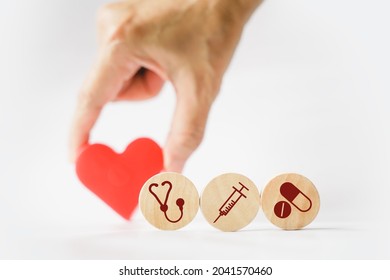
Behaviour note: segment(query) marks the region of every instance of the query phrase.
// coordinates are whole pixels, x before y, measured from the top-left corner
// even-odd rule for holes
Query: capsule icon
[[[306,212],[310,210],[312,206],[312,202],[307,195],[306,195],[296,187],[296,186],[289,182],[286,182],[281,185],[280,190],[281,195],[295,207],[300,211],[302,212]]]

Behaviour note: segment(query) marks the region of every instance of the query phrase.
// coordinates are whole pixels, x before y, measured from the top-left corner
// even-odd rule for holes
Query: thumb
[[[203,138],[209,112],[217,91],[212,88],[210,83],[205,75],[196,75],[192,73],[187,73],[183,71],[172,81],[175,87],[177,96],[177,101],[175,111],[170,130],[164,149],[164,166],[166,171],[181,172],[187,160],[200,144]]]

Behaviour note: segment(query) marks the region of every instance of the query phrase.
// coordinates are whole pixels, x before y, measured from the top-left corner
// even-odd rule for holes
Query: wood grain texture
[[[255,217],[260,207],[260,196],[257,186],[249,179],[242,175],[234,173],[227,173],[214,178],[205,188],[201,196],[201,210],[206,220],[214,227],[224,231],[236,231],[248,225]]]
[[[178,173],[167,172],[158,174],[152,177],[146,182],[141,190],[139,198],[139,203],[141,211],[147,221],[157,228],[164,230],[177,230],[189,224],[197,214],[199,207],[199,196],[197,190],[192,182],[184,176]]]
[[[320,206],[320,200],[318,192],[313,183],[307,178],[301,175],[293,173],[286,173],[275,177],[267,184],[262,193],[261,199],[261,203],[264,214],[270,221],[272,223],[278,227],[287,230],[291,230],[300,229],[306,226],[312,222],[318,214]]]

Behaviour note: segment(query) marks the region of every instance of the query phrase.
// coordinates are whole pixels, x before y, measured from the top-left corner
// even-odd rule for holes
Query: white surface
[[[131,223],[123,221],[81,185],[75,176],[74,167],[67,162],[67,141],[69,125],[78,89],[93,60],[96,48],[94,20],[95,10],[105,1],[42,1],[15,1],[6,0],[0,3],[0,258],[33,259],[37,258],[60,259],[76,258],[191,259],[257,258],[276,259],[390,259],[389,199],[390,191],[389,71],[390,66],[388,27],[390,23],[387,15],[390,5],[384,1],[309,1],[268,0],[255,14],[247,27],[211,114],[204,142],[188,163],[185,173],[201,191],[208,181],[221,173],[231,171],[245,174],[261,188],[273,177],[283,172],[303,173],[317,185],[322,201],[320,212],[316,220],[303,231],[285,232],[274,228],[261,213],[249,227],[237,233],[221,233],[209,226],[199,213],[196,221],[181,231],[165,232],[155,230],[137,213]],[[163,145],[167,133],[174,104],[174,92],[168,84],[158,98],[144,103],[111,104],[106,108],[93,133],[93,141],[105,142],[121,152],[132,139],[149,135]]]

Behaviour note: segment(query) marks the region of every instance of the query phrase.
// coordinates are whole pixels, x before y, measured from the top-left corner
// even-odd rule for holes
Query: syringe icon
[[[230,211],[237,203],[240,199],[242,197],[247,198],[242,192],[245,188],[248,192],[250,190],[240,182],[238,183],[242,186],[240,190],[233,186],[232,187],[234,190],[224,203],[219,209],[219,215],[215,220],[213,223],[216,223],[221,216],[226,216]]]

